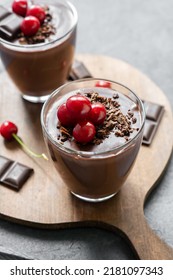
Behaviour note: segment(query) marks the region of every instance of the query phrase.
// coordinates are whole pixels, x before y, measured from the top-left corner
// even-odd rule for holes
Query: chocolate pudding
[[[44,105],[41,118],[44,137],[49,151],[55,167],[72,193],[82,199],[89,201],[102,201],[111,197],[117,193],[120,189],[130,172],[134,163],[140,147],[142,139],[144,122],[144,112],[142,103],[135,94],[125,87],[114,82],[110,82],[111,88],[104,88],[95,86],[98,80],[94,79],[88,79],[70,83],[60,88],[54,92]],[[96,127],[96,134],[94,138],[90,143],[82,144],[78,143],[70,132],[70,128],[64,128],[59,122],[57,118],[57,108],[74,94],[80,94],[86,97],[93,102],[101,101],[105,105],[106,111],[106,118],[103,124]]]
[[[36,39],[28,38],[22,38],[19,32],[12,41],[0,37],[0,49],[2,61],[8,73],[16,85],[20,90],[24,98],[32,102],[43,102],[51,92],[61,85],[64,84],[68,76],[74,57],[76,33],[77,15],[75,8],[68,2],[59,0],[44,0],[40,1],[31,1],[35,4],[42,5],[45,9],[49,17],[47,21],[52,28],[49,35],[45,40],[41,39],[43,34],[37,34]]]

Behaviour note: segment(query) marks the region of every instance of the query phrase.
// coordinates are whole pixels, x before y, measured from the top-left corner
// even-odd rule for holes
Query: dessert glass
[[[12,42],[0,38],[0,52],[2,61],[9,75],[22,94],[22,97],[27,100],[35,103],[44,102],[52,91],[63,84],[64,84],[67,78],[73,61],[75,49],[76,29],[78,19],[75,7],[69,2],[65,0],[33,0],[32,4],[44,5],[52,7],[56,10],[58,8],[59,13],[56,20],[57,30],[57,34],[49,41],[43,43],[28,45],[21,45],[16,40]],[[68,24],[61,28],[61,24]]]
[[[64,102],[64,98],[71,92],[76,91],[76,92],[91,88],[96,90],[95,85],[101,80],[92,78],[90,79],[85,79],[71,82],[62,86],[53,92],[43,106],[41,114],[41,121],[44,139],[55,168],[66,184],[72,194],[79,198],[89,202],[97,202],[106,200],[114,196],[118,192],[130,173],[140,148],[143,135],[145,116],[144,108],[141,100],[128,88],[116,82],[110,81],[112,90],[121,93],[123,97],[132,100],[139,113],[140,119],[140,123],[139,128],[134,137],[125,143],[115,147],[111,146],[100,152],[100,150],[89,151],[80,149],[76,150],[71,147],[67,147],[58,142],[56,138],[52,136],[51,128],[48,121],[51,112],[55,109],[54,116],[56,116],[57,106],[52,107],[59,102],[59,105]],[[105,96],[106,94],[106,88],[105,90]]]

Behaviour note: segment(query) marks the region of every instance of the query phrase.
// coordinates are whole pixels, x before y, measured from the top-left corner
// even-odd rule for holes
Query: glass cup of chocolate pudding
[[[46,19],[44,23],[40,28],[38,33],[33,36],[24,36],[20,30],[13,40],[8,40],[5,38],[0,37],[0,52],[2,61],[9,75],[21,93],[24,99],[34,103],[44,102],[52,92],[58,87],[64,84],[67,80],[74,57],[76,34],[76,30],[78,18],[76,9],[69,1],[63,0],[33,0],[32,5],[39,5],[45,9],[46,13]]]
[[[143,136],[143,132],[145,119],[145,113],[142,101],[134,92],[127,87],[119,83],[112,81],[91,78],[70,82],[60,87],[53,92],[43,106],[41,114],[41,121],[44,139],[54,166],[64,181],[67,187],[72,194],[81,199],[90,202],[100,202],[111,198],[118,193],[131,172],[140,149]],[[69,111],[69,101],[77,96],[88,99],[92,107],[99,103],[99,106],[104,106],[106,113],[104,120],[101,124],[94,124],[95,132],[93,137],[90,141],[85,143],[85,139],[82,143],[75,136],[74,131],[76,127],[84,123],[92,123],[91,110],[84,120],[76,119],[73,124],[67,125],[61,122],[58,113],[62,104],[66,104],[66,107]],[[83,137],[83,134],[79,136]]]

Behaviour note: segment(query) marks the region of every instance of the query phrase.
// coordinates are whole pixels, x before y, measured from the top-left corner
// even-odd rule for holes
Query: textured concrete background
[[[79,17],[77,44],[77,53],[82,53],[101,54],[111,56],[125,61],[134,66],[147,75],[162,89],[173,107],[173,84],[172,80],[173,74],[173,57],[172,53],[173,45],[173,0],[152,0],[148,1],[138,0],[88,0],[84,1],[78,0],[71,0],[75,5],[78,11]],[[131,259],[135,258],[131,250],[125,240],[115,233],[96,228],[84,228],[60,230],[51,231],[34,229],[12,224],[6,221],[0,220],[0,259],[22,258],[47,259]],[[171,160],[165,175],[155,190],[150,196],[145,207],[145,213],[147,221],[160,237],[173,247],[173,190],[172,186],[173,178],[173,160]],[[5,0],[1,4],[11,1]],[[2,65],[0,70],[3,71]]]

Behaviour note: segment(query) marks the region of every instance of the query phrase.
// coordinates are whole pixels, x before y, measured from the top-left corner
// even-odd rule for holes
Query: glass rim
[[[6,40],[0,37],[0,43],[4,44],[5,45],[9,45],[11,47],[15,48],[15,50],[19,49],[20,50],[27,50],[38,49],[42,47],[46,47],[59,41],[60,41],[70,34],[75,28],[77,24],[78,20],[78,15],[77,11],[75,7],[70,1],[66,0],[57,0],[60,1],[65,2],[70,8],[73,14],[73,19],[74,21],[72,27],[63,35],[52,40],[52,41],[44,43],[34,44],[28,45],[16,44]]]
[[[79,80],[69,82],[61,86],[52,92],[52,93],[43,105],[41,112],[40,119],[41,117],[41,123],[43,131],[51,142],[53,144],[60,150],[66,153],[67,153],[80,156],[85,158],[92,157],[103,156],[111,154],[113,152],[118,152],[126,148],[140,136],[141,132],[143,129],[145,122],[145,111],[143,103],[141,99],[129,88],[121,83],[112,80],[100,78],[85,78],[83,79],[77,79]],[[84,151],[75,150],[70,148],[65,147],[61,144],[59,143],[50,136],[46,127],[44,120],[44,113],[46,109],[46,108],[53,97],[58,94],[61,90],[62,89],[71,84],[87,82],[88,81],[104,81],[119,85],[129,91],[135,97],[137,101],[140,105],[141,111],[140,116],[141,114],[141,125],[135,136],[128,141],[123,144],[121,144],[118,146],[102,152]]]

